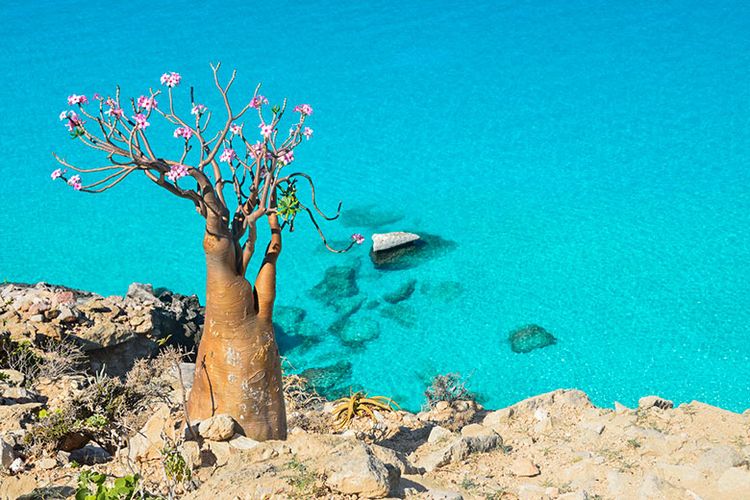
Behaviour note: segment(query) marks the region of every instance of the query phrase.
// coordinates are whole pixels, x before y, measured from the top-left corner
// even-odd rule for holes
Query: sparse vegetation
[[[467,380],[459,373],[449,373],[442,375],[436,375],[432,380],[430,386],[426,389],[425,394],[427,400],[426,405],[429,408],[433,408],[435,404],[440,401],[445,401],[451,403],[455,401],[476,401],[476,395],[469,391],[466,386]]]
[[[115,478],[111,481],[107,481],[108,477],[104,474],[94,472],[87,470],[83,470],[78,477],[78,487],[75,494],[75,500],[132,500],[136,499],[143,500],[160,500],[163,498],[148,494],[141,489],[139,484],[140,476],[136,475],[130,475],[123,477]]]
[[[332,411],[334,418],[334,428],[338,430],[342,430],[349,427],[354,418],[359,417],[363,417],[370,418],[373,422],[377,422],[376,411],[392,411],[396,404],[392,399],[381,396],[368,397],[365,393],[357,392],[349,396],[338,400]]]
[[[0,333],[0,368],[16,370],[24,375],[24,385],[30,387],[42,376],[49,379],[54,380],[66,375],[79,374],[83,372],[86,361],[85,356],[79,347],[69,340],[46,339],[40,340],[38,346],[27,340],[18,341],[11,339],[9,333]]]

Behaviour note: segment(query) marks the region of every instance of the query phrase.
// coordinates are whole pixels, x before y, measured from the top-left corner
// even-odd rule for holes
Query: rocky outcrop
[[[132,283],[124,297],[116,296],[105,297],[92,293],[44,283],[33,285],[11,283],[0,285],[0,321],[3,325],[2,330],[9,332],[12,338],[21,338],[36,341],[37,337],[72,340],[81,346],[90,359],[93,370],[97,371],[104,367],[108,374],[122,375],[131,367],[134,360],[152,355],[157,351],[160,343],[168,342],[191,348],[198,343],[203,322],[203,309],[195,296],[185,296],[162,289],[156,291],[149,285]]]
[[[524,326],[515,330],[510,333],[508,338],[512,350],[517,353],[527,353],[535,349],[543,348],[556,343],[555,337],[541,326],[531,324]]]
[[[375,252],[390,250],[410,244],[420,239],[418,234],[407,232],[391,232],[387,233],[376,233],[372,235],[372,251]]]

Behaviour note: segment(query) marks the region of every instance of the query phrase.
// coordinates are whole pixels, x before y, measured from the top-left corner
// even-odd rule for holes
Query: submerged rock
[[[415,267],[424,262],[430,261],[443,255],[447,252],[457,247],[456,243],[436,235],[422,234],[419,239],[406,244],[388,250],[370,251],[370,259],[378,270],[401,270]]]
[[[360,310],[363,305],[366,301],[366,297],[356,297],[337,302],[336,306],[338,307],[336,310],[341,313],[337,319],[329,326],[328,330],[333,333],[339,335],[343,330],[349,320],[356,312]]]
[[[420,286],[420,292],[428,296],[432,299],[437,299],[445,302],[449,302],[453,300],[464,291],[464,287],[459,281],[442,281],[440,282],[432,283],[428,282],[424,283]]]
[[[388,233],[377,233],[372,235],[372,239],[373,243],[372,248],[372,252],[377,252],[384,251],[410,244],[420,239],[419,235],[415,233],[405,232],[392,232]]]
[[[556,343],[556,338],[546,330],[540,326],[532,324],[517,329],[511,332],[509,336],[512,351],[519,353],[527,353],[535,349],[546,347]]]
[[[339,334],[339,336],[343,344],[352,347],[360,347],[366,343],[379,337],[380,333],[380,324],[375,320],[368,317],[355,317],[348,320]]]
[[[357,227],[380,228],[398,222],[405,216],[401,213],[384,211],[373,204],[351,209],[344,210],[341,215],[341,223],[346,227]]]
[[[311,386],[320,394],[328,397],[335,398],[347,393],[350,380],[352,373],[352,363],[343,360],[331,365],[324,367],[307,369],[300,373],[300,376],[306,378]]]
[[[359,292],[356,280],[356,268],[348,266],[330,266],[326,271],[322,280],[310,290],[310,295],[314,298],[328,305],[334,304],[339,299],[356,296]]]
[[[383,299],[387,302],[394,304],[406,300],[411,297],[414,292],[416,288],[417,281],[416,279],[412,279],[402,284],[398,289],[393,292],[388,293],[383,296]]]
[[[405,304],[391,304],[380,309],[379,310],[379,314],[384,317],[392,320],[404,327],[408,328],[414,326],[417,320],[416,310],[412,306]]]

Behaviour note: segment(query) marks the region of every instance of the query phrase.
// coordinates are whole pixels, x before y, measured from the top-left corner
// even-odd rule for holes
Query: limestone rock
[[[195,469],[201,466],[201,451],[200,447],[197,442],[193,441],[185,441],[178,447],[179,451],[185,460],[187,464],[191,469]]]
[[[70,452],[69,459],[70,461],[74,461],[80,464],[91,465],[108,462],[114,458],[105,449],[100,446],[92,444],[88,444],[82,448]]]
[[[549,332],[540,326],[531,324],[517,329],[511,332],[508,337],[513,351],[517,353],[527,353],[535,349],[543,348],[556,343],[555,337]]]
[[[213,441],[227,441],[235,434],[236,424],[233,418],[227,414],[218,414],[204,420],[199,423],[198,430],[199,434],[205,439]]]
[[[8,369],[0,369],[0,387],[5,386],[15,387],[22,386],[24,382],[25,378],[24,374],[16,370]]]
[[[201,453],[202,465],[207,466],[215,466],[219,467],[227,464],[229,460],[232,449],[229,443],[225,441],[206,441],[204,444],[204,448]]]
[[[428,437],[427,442],[433,444],[446,439],[452,438],[454,435],[451,431],[442,427],[438,425],[432,428]]]
[[[16,454],[11,444],[7,443],[4,439],[0,439],[0,463],[3,469],[7,470],[16,458]]]
[[[229,441],[230,446],[236,449],[243,450],[249,450],[257,447],[260,443],[257,441],[247,437],[239,434],[235,434]]]
[[[432,500],[463,500],[463,496],[459,493],[453,491],[437,489],[430,489],[425,493],[425,498]]]
[[[42,403],[31,403],[4,405],[0,404],[0,432],[6,432],[22,428],[24,423],[30,421],[35,414],[42,408]]]
[[[161,404],[153,413],[141,430],[129,440],[128,457],[131,461],[137,462],[159,459],[161,458],[161,449],[166,445],[162,436],[162,432],[169,431],[170,415],[169,409],[167,405]]]
[[[39,460],[35,462],[34,466],[44,470],[49,470],[57,467],[57,461],[53,458],[46,457]]]
[[[718,476],[728,469],[732,467],[738,466],[744,462],[743,457],[733,448],[729,446],[718,446],[712,448],[701,455],[697,463],[697,467],[705,473]]]
[[[372,235],[372,239],[373,243],[371,251],[376,252],[393,249],[399,247],[409,244],[420,239],[420,236],[414,233],[404,232],[392,232],[388,233],[376,233]]]
[[[750,471],[744,467],[732,467],[724,472],[719,478],[717,482],[717,488],[719,492],[723,497],[721,498],[746,499],[750,493]]]
[[[638,407],[641,409],[648,409],[654,407],[664,410],[674,408],[674,403],[669,400],[663,399],[657,396],[651,395],[639,399]]]
[[[531,460],[524,458],[519,458],[514,460],[510,467],[510,470],[513,475],[521,477],[532,477],[536,476],[540,474],[540,470]]]

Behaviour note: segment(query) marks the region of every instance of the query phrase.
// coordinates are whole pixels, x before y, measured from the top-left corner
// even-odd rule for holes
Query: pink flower
[[[67,184],[71,186],[76,190],[81,190],[82,186],[80,175],[75,174],[77,175],[74,175],[68,179]]]
[[[182,137],[187,140],[191,138],[193,133],[191,129],[186,127],[179,127],[174,130],[173,135],[175,138]]]
[[[137,103],[138,107],[148,110],[153,109],[157,107],[158,103],[153,97],[147,97],[142,95],[138,98]]]
[[[365,240],[364,236],[359,233],[355,233],[351,235],[351,238],[356,244],[361,245]]]
[[[265,96],[261,95],[257,95],[252,98],[252,99],[250,103],[250,106],[257,109],[258,108],[263,104],[268,104],[268,100]]]
[[[230,148],[225,148],[221,155],[219,159],[221,162],[225,162],[230,163],[235,157],[236,159],[236,154],[234,150]]]
[[[249,151],[252,157],[256,159],[260,156],[262,155],[263,147],[263,143],[259,142],[255,143],[249,147]]]
[[[68,170],[65,170],[58,168],[51,173],[50,177],[54,180],[59,178]]]
[[[271,125],[261,123],[260,125],[259,123],[259,127],[261,130],[261,135],[266,139],[270,137],[273,131],[273,129]]]
[[[146,116],[141,113],[138,113],[133,117],[136,122],[136,128],[143,129],[147,128],[150,124],[147,120]]]
[[[174,87],[181,82],[181,74],[174,72],[169,72],[163,74],[160,78],[160,83],[169,87]]]
[[[294,109],[295,112],[299,112],[306,116],[309,116],[313,114],[313,110],[311,106],[307,104],[300,104],[302,105],[297,105]]]
[[[294,155],[293,150],[288,150],[290,151],[287,151],[280,157],[278,161],[284,165],[287,165],[294,161]]]
[[[64,110],[66,111],[61,112],[59,116],[59,118],[61,121],[66,119],[68,117],[68,113],[70,113],[70,111],[68,110]]]
[[[74,105],[76,104],[83,105],[88,103],[88,98],[84,95],[71,94],[67,99],[68,105]]]
[[[238,124],[234,123],[230,125],[230,132],[235,135],[241,135],[243,126],[243,124]]]
[[[97,93],[94,93],[93,98],[96,100],[101,100],[103,99],[101,95]]]
[[[117,105],[113,104],[109,109],[105,111],[105,114],[109,116],[120,117],[124,116],[123,115],[123,110],[119,107]]]
[[[84,123],[74,111],[68,111],[60,115],[60,120],[65,119],[69,120],[64,124],[68,131],[73,131],[77,127],[82,126]]]
[[[313,134],[313,129],[312,129],[309,127],[305,127],[303,134],[308,141],[311,138]]]
[[[183,177],[188,176],[188,167],[184,165],[180,164],[170,166],[170,171],[165,175],[168,179],[174,182]]]
[[[192,107],[191,114],[195,115],[199,115],[204,113],[207,111],[207,107],[205,105],[201,104],[197,104]]]

